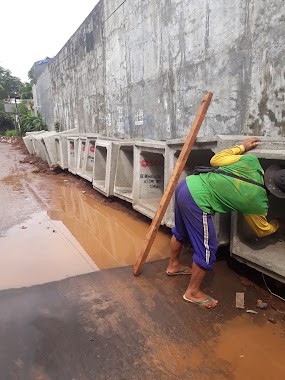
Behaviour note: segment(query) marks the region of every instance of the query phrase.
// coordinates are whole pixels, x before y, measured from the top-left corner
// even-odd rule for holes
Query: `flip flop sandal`
[[[194,301],[187,298],[185,297],[187,296],[183,295],[183,299],[187,302],[192,303],[201,307],[206,308],[204,305],[211,301],[212,301],[212,297],[208,295],[207,299],[197,302],[199,301]]]
[[[170,272],[166,271],[167,275],[170,276],[185,275],[191,275],[191,273],[184,273],[188,270],[192,268],[188,267],[185,267],[181,270],[176,272]]]

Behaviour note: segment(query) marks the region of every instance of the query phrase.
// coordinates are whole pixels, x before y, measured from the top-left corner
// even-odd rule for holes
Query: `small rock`
[[[82,191],[82,194],[85,194],[86,192],[87,191]]]
[[[257,299],[257,302],[256,307],[263,310],[266,310],[268,306],[268,304],[263,302],[263,301],[259,299],[258,301]]]
[[[270,317],[269,316],[268,321],[274,324],[276,324],[276,320],[272,317]]]
[[[26,229],[28,227],[24,226],[19,227],[22,229]]]
[[[64,182],[68,182],[69,181],[65,179]]]
[[[246,310],[246,313],[255,314],[256,314],[258,313],[254,310]]]
[[[51,231],[54,233],[56,233],[56,230]]]

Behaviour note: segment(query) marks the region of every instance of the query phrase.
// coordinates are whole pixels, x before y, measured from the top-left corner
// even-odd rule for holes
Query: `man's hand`
[[[256,148],[256,147],[261,140],[255,137],[251,137],[253,138],[248,138],[243,141],[242,143],[243,147],[244,145],[245,151],[253,150],[252,149]]]

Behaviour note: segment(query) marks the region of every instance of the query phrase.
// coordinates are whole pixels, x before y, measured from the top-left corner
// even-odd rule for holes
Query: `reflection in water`
[[[17,224],[7,230],[5,236],[1,239],[0,248],[0,289],[19,288],[25,286],[31,286],[64,279],[70,277],[92,272],[98,269],[87,254],[65,226],[59,221],[52,221],[47,217],[46,212],[41,211],[33,214],[20,224]]]
[[[140,252],[142,244],[149,227],[147,223],[137,220],[123,212],[115,210],[110,207],[103,205],[84,195],[78,189],[62,186],[56,189],[52,196],[51,203],[51,208],[48,213],[49,217],[54,220],[61,220],[82,246],[100,269],[104,269],[134,264]],[[148,261],[153,261],[165,258],[169,256],[169,236],[161,232],[158,233],[149,256]]]

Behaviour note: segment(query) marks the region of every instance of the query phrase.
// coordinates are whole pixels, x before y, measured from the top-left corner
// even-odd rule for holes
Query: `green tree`
[[[14,127],[14,123],[13,116],[10,114],[5,112],[4,107],[4,102],[0,100],[0,133],[1,133],[9,129],[15,128]]]
[[[28,72],[28,77],[30,81],[31,85],[34,84],[33,71],[33,66]]]
[[[25,112],[20,115],[20,135],[23,136],[27,133],[25,132],[44,130],[48,130],[47,126],[43,120],[41,115],[39,114],[35,117],[28,109],[28,112]]]
[[[11,75],[11,71],[4,68],[0,66],[0,100],[3,100],[16,93],[19,93],[20,87],[22,83],[20,79]]]
[[[20,117],[26,115],[30,113],[30,112],[27,106],[28,103],[27,100],[22,100],[22,102],[18,104],[18,113]]]
[[[21,99],[31,99],[33,98],[32,91],[32,84],[28,82],[26,82],[22,84],[20,88],[20,95]]]

